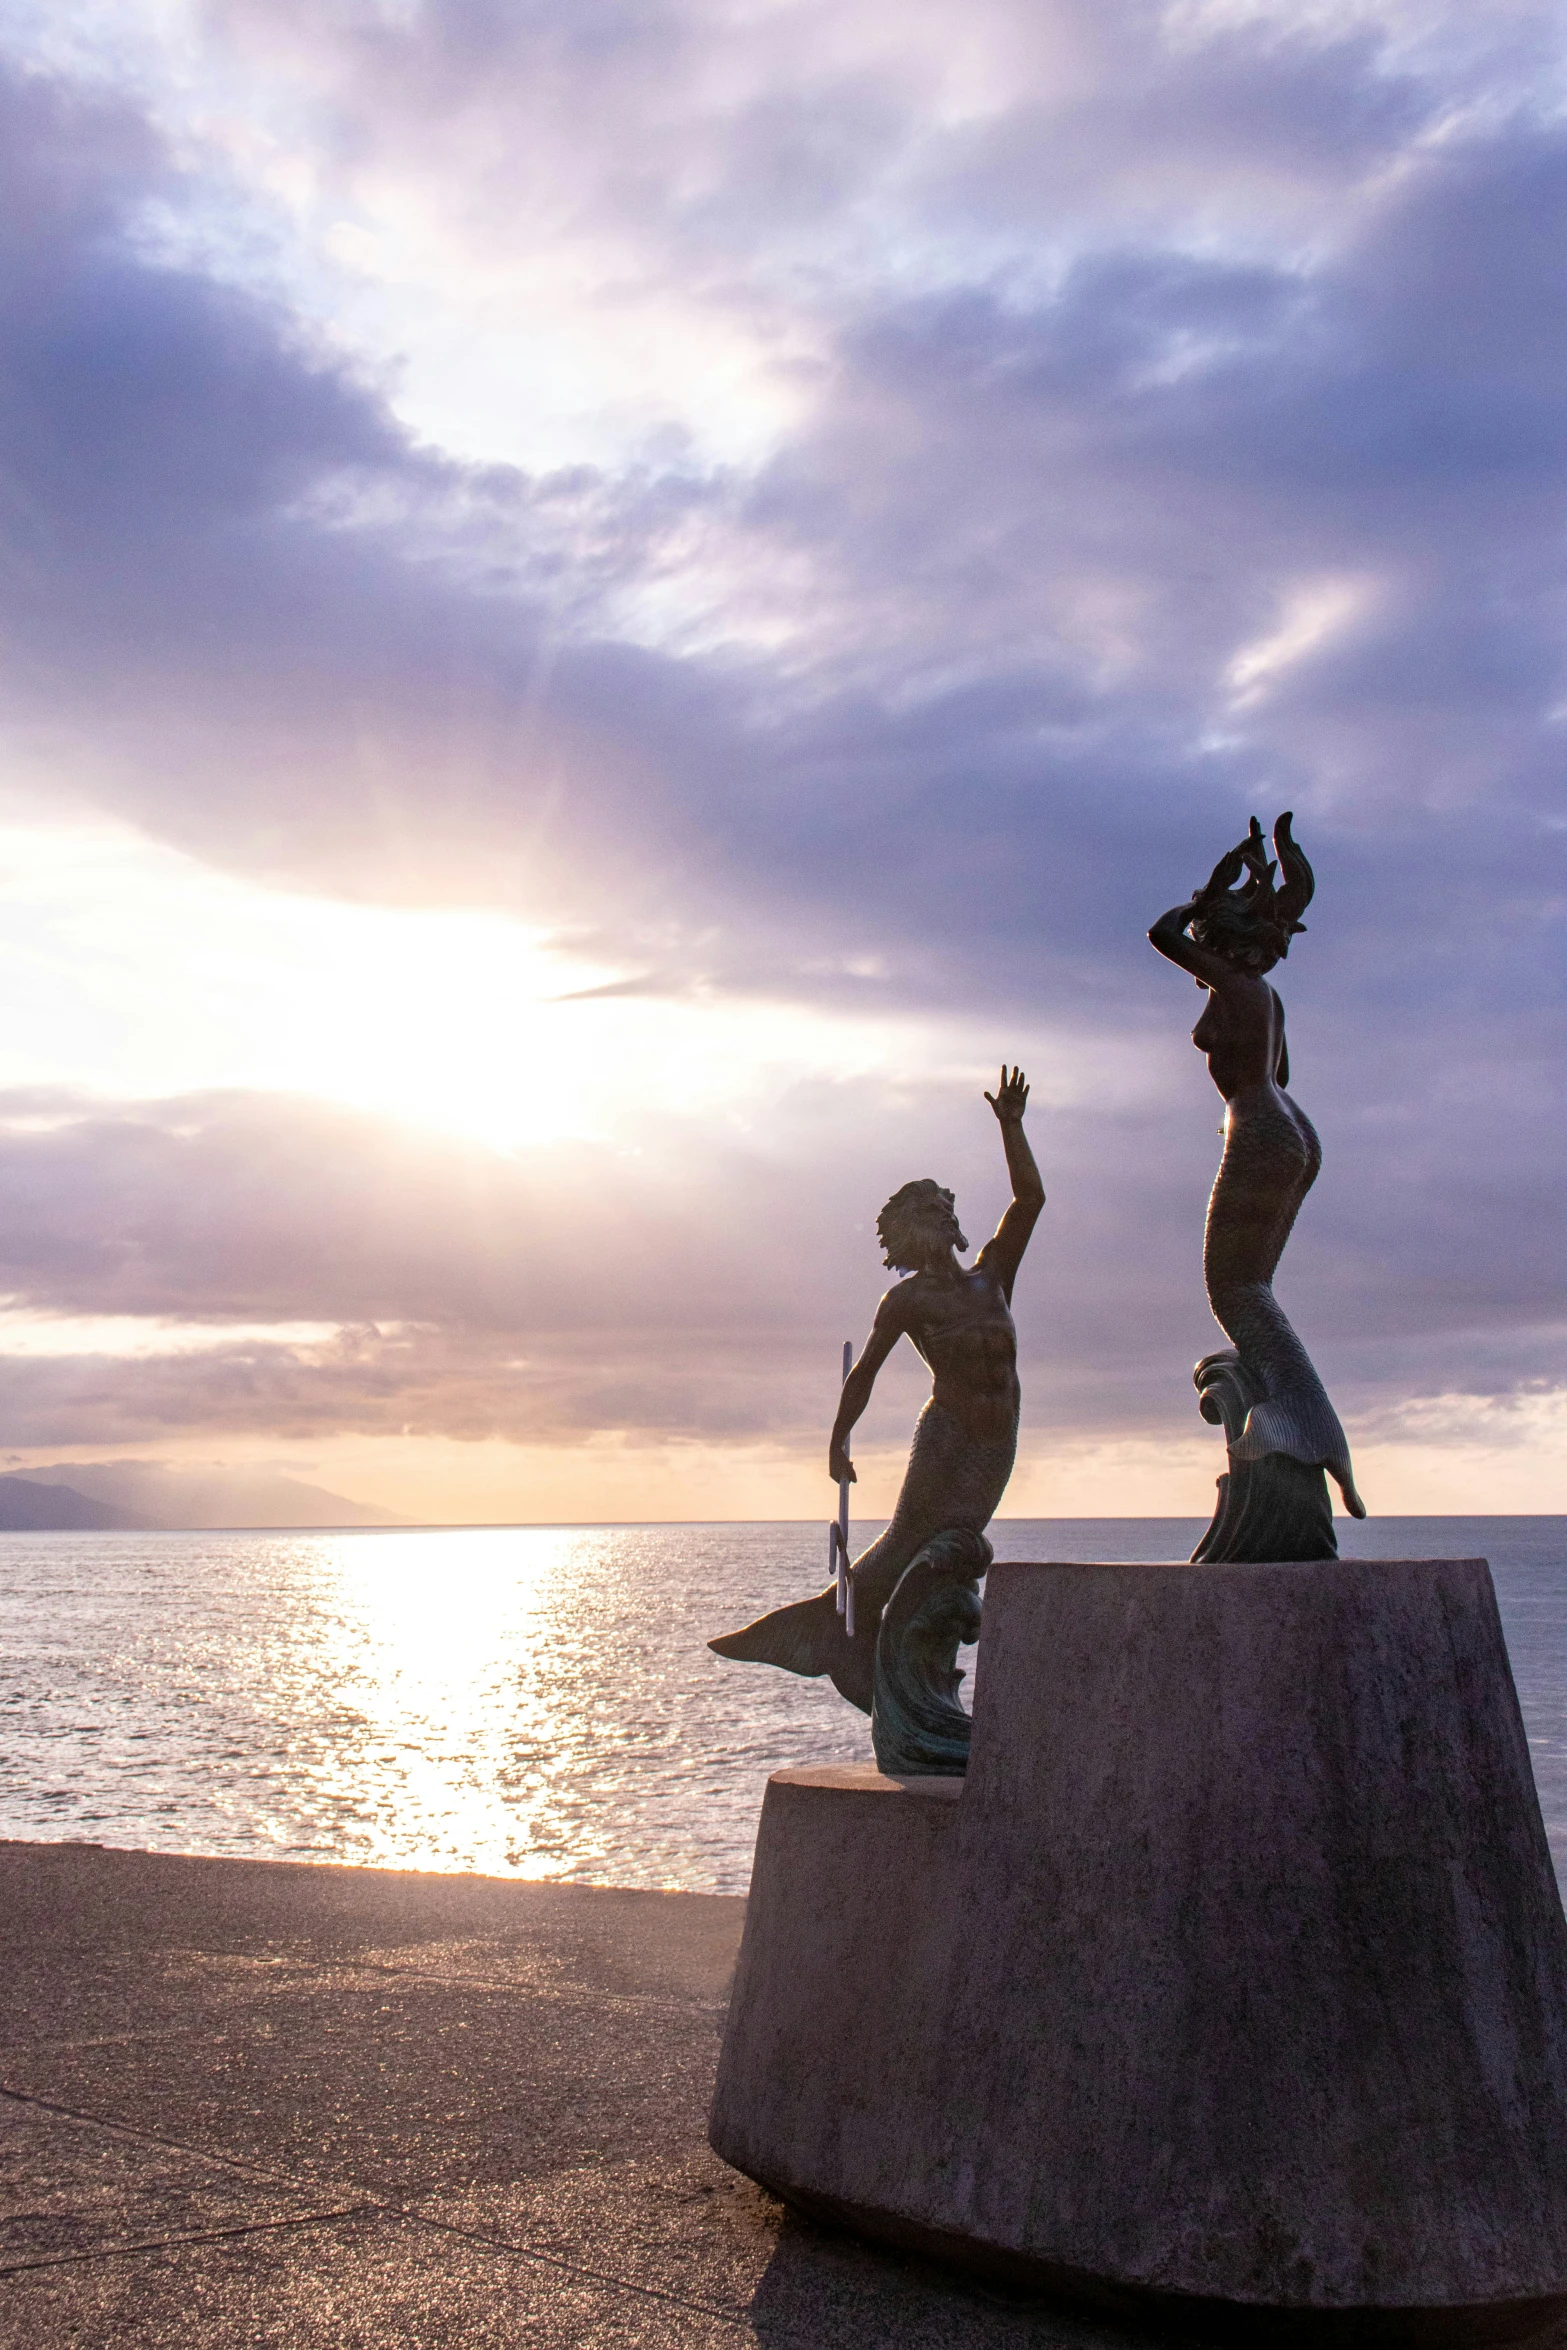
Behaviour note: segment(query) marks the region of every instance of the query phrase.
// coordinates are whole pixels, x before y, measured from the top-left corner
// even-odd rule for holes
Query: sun
[[[794,1002],[695,986],[640,984],[637,970],[584,956],[539,922],[493,908],[376,906],[274,888],[214,868],[117,823],[0,823],[0,990],[11,1011],[0,1045],[0,1088],[138,1102],[225,1091],[306,1096],[509,1153],[576,1138],[637,1150],[659,1126],[743,1136],[775,1126],[780,1102],[811,1089],[917,1069],[923,1082],[990,1063],[990,1035],[971,1036],[964,1021]]]
[[[316,951],[301,957],[294,979],[273,1000],[267,1050],[276,1083],[355,1107],[470,1137],[502,1150],[537,1145],[592,1128],[600,1116],[603,1073],[594,1058],[594,1021],[580,993],[618,975],[559,954],[544,934],[519,921],[484,912],[363,909],[338,905],[305,908],[302,926]]]

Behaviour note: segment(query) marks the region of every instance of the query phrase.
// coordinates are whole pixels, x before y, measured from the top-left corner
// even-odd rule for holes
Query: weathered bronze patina
[[[871,1741],[878,1768],[888,1776],[966,1775],[973,1723],[958,1699],[963,1672],[956,1664],[957,1649],[978,1640],[981,1620],[978,1584],[992,1562],[991,1546],[984,1537],[966,1529],[952,1529],[923,1546],[900,1579],[882,1614],[876,1645]]]
[[[1283,1005],[1265,976],[1285,955],[1315,888],[1311,867],[1293,839],[1287,811],[1274,827],[1275,866],[1256,818],[1194,898],[1162,915],[1148,934],[1158,951],[1193,975],[1208,999],[1192,1035],[1226,1104],[1223,1155],[1206,1214],[1204,1273],[1212,1312],[1234,1345],[1202,1358],[1193,1371],[1203,1417],[1224,1427],[1229,1458],[1212,1524],[1193,1558],[1220,1561],[1301,1561],[1338,1555],[1324,1470],[1336,1478],[1352,1516],[1367,1514],[1355,1488],[1345,1434],[1308,1355],[1272,1293],[1272,1279],[1302,1202],[1320,1170],[1320,1144],[1309,1119],[1285,1090],[1289,1076]]]
[[[844,1383],[829,1448],[829,1476],[853,1481],[848,1436],[868,1404],[877,1372],[900,1338],[907,1336],[933,1371],[933,1392],[917,1423],[909,1464],[890,1525],[853,1565],[856,1634],[847,1636],[831,1588],[708,1643],[722,1657],[770,1663],[808,1677],[828,1674],[841,1693],[867,1714],[872,1711],[874,1663],[881,1612],[917,1553],[936,1536],[961,1529],[980,1535],[997,1508],[1014,1464],[1020,1402],[1011,1298],[1016,1273],[1046,1196],[1022,1125],[1029,1089],[1021,1069],[1003,1067],[997,1094],[985,1094],[1000,1124],[1013,1197],[993,1237],[966,1268],[955,1253],[966,1248],[952,1193],[928,1178],[903,1186],[883,1208],[877,1226],[889,1266],[909,1274],[881,1299],[867,1343]]]

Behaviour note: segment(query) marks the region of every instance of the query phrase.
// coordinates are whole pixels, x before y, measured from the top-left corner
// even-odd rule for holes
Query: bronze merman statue
[[[1265,976],[1284,957],[1315,887],[1311,868],[1294,841],[1287,812],[1274,829],[1275,867],[1257,820],[1193,899],[1161,916],[1148,935],[1157,950],[1192,974],[1209,999],[1192,1034],[1226,1103],[1223,1156],[1207,1210],[1203,1268],[1211,1309],[1234,1346],[1203,1358],[1194,1371],[1203,1417],[1225,1428],[1229,1460],[1213,1521],[1194,1560],[1295,1561],[1338,1556],[1324,1471],[1332,1471],[1355,1518],[1367,1514],[1355,1488],[1345,1434],[1307,1353],[1275,1299],[1270,1284],[1300,1206],[1320,1169],[1320,1144],[1309,1119],[1284,1089],[1289,1077],[1283,1006]]]
[[[888,1530],[853,1563],[855,1631],[850,1637],[836,1609],[834,1589],[774,1611],[741,1630],[708,1643],[721,1657],[770,1663],[805,1676],[829,1675],[839,1692],[866,1713],[872,1712],[874,1663],[880,1614],[917,1553],[938,1535],[965,1529],[979,1536],[998,1506],[1014,1464],[1020,1405],[1011,1299],[1015,1276],[1046,1196],[1022,1124],[1029,1090],[1021,1069],[1003,1067],[997,1095],[985,1094],[999,1122],[1014,1195],[993,1237],[967,1269],[954,1252],[967,1249],[950,1192],[927,1178],[903,1186],[883,1208],[877,1226],[888,1266],[909,1274],[881,1299],[866,1346],[845,1380],[830,1443],[828,1471],[834,1481],[855,1479],[847,1451],[848,1437],[869,1401],[877,1372],[901,1337],[908,1337],[934,1373],[933,1393],[920,1414],[902,1487]]]

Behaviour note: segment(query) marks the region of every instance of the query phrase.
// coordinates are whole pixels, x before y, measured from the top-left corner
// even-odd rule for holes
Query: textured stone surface
[[[705,2144],[705,2111],[744,1904],[731,1900],[0,1843],[0,2345],[5,2350],[512,2350],[715,2350],[1104,2350],[1120,2336],[986,2294],[920,2262],[824,2233],[718,2162]]]
[[[1567,2288],[1567,1936],[1484,1562],[1330,1562],[1282,1566],[997,1566],[987,1589],[972,1764],[957,1802],[845,1774],[783,1773],[768,1787],[747,1931],[711,2127],[718,2151],[773,2189],[891,2236],[1062,2286],[1172,2297],[1208,2323],[1212,2302],[1334,2318],[1423,2340],[1485,2304],[1529,2303],[1503,2329],[1541,2323]]]
[[[97,2254],[165,2240],[272,2226],[345,2208],[342,2200],[258,2175],[242,2166],[207,2159],[70,2117],[12,2095],[0,2099],[0,2268]]]

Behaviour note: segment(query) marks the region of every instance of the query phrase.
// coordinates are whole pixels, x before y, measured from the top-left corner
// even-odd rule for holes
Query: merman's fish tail
[[[774,1610],[734,1633],[713,1638],[707,1644],[717,1655],[737,1661],[764,1662],[805,1677],[829,1677],[842,1695],[867,1715],[871,1712],[874,1657],[880,1611],[858,1596],[856,1631],[851,1640],[836,1609],[835,1587],[831,1585],[814,1597]]]

